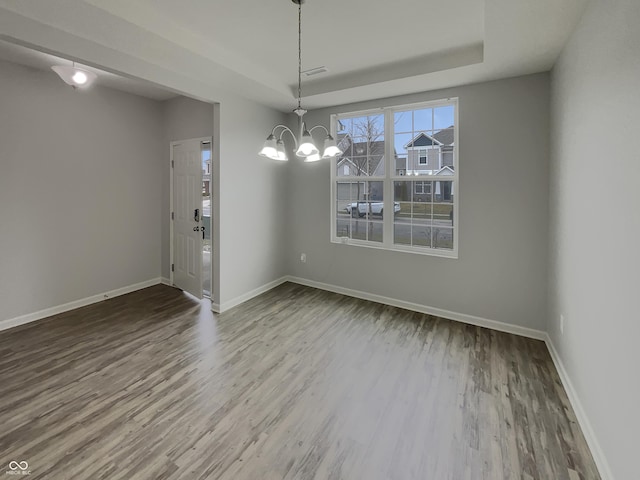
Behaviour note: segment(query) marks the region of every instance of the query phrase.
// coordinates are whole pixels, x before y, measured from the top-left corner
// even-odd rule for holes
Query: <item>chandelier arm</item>
[[[319,128],[323,129],[328,137],[330,134],[330,133],[326,127],[322,125],[318,124],[320,125],[313,126],[309,131],[311,134],[315,129]]]
[[[281,128],[283,130],[279,133],[278,140],[282,140],[282,137],[285,132],[287,132],[290,134],[294,141],[295,148],[297,151],[298,145],[297,138],[291,129],[285,125],[281,124],[279,124],[274,127],[272,131],[272,134],[276,135],[275,134],[276,129]]]

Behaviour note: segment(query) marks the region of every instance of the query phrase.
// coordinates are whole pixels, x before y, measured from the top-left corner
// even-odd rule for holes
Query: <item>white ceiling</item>
[[[435,89],[550,70],[589,0],[397,0],[389,3],[369,0],[307,0],[303,7],[303,70],[325,65],[329,72],[303,80],[304,105],[313,108]],[[286,111],[293,109],[297,76],[297,7],[289,0],[247,0],[243,2],[202,0],[62,0],[55,2],[36,0],[0,0],[0,37],[117,73],[140,78],[204,100],[217,101],[221,91],[229,91]]]

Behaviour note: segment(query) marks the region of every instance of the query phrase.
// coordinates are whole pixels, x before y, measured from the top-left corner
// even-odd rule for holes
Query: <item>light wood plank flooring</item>
[[[178,479],[272,480],[293,479],[405,480],[524,479],[558,480],[599,479],[596,468],[545,345],[541,342],[287,283],[219,316],[180,291],[160,285],[0,333],[0,475],[12,461],[28,461],[31,478],[62,479]]]

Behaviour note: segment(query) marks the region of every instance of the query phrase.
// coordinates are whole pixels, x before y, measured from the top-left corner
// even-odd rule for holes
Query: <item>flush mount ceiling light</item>
[[[74,62],[71,66],[67,65],[57,65],[51,67],[53,71],[57,73],[64,82],[75,88],[79,87],[84,88],[90,86],[97,77],[96,73],[77,67]]]
[[[297,139],[294,133],[287,126],[279,124],[275,126],[265,142],[263,148],[258,154],[271,159],[284,161],[288,160],[283,140],[283,136],[286,131],[290,134],[294,141],[297,156],[303,158],[305,162],[312,162],[317,161],[323,158],[329,158],[338,155],[342,153],[335,140],[330,134],[326,127],[318,125],[308,129],[307,128],[302,116],[308,111],[301,107],[302,85],[302,52],[301,48],[302,26],[302,5],[305,0],[291,0],[294,4],[298,5],[298,86],[297,107],[293,112],[297,114],[299,118],[299,135]],[[311,133],[318,128],[324,130],[326,134],[321,157],[320,151],[314,143]],[[280,130],[277,139],[275,133]]]

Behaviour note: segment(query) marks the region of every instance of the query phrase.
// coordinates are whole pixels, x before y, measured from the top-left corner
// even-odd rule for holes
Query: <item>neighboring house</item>
[[[409,175],[448,176],[454,174],[454,139],[453,126],[439,131],[432,135],[420,133],[404,146],[407,151],[407,157],[399,157],[395,155],[394,161],[395,173],[399,176]],[[348,134],[338,135],[338,144],[343,152],[337,159],[337,177],[354,176],[384,176],[385,141],[361,142],[354,142]],[[367,190],[364,177],[362,182],[354,183],[337,183],[337,211],[343,211],[347,204],[357,201],[382,201],[382,182],[370,182]],[[451,201],[453,197],[451,182],[436,182],[432,179],[425,178],[425,181],[413,181],[413,200],[418,202],[433,201]],[[395,189],[395,198],[410,198],[401,192],[407,186],[397,185]]]
[[[202,192],[203,196],[211,196],[211,152],[207,150],[203,150],[202,155],[202,171],[203,185]]]
[[[397,175],[434,176],[449,176],[454,174],[454,133],[453,126],[439,131],[432,135],[420,133],[404,146],[407,152],[407,157],[396,159],[396,171]],[[414,181],[413,201],[451,201],[454,193],[450,182],[439,182],[425,179],[425,181]]]
[[[404,146],[407,151],[406,166],[406,170],[412,174],[417,175],[434,175],[444,167],[449,167],[453,170],[454,162],[454,132],[453,127],[449,127],[431,135],[424,133],[420,133]]]

